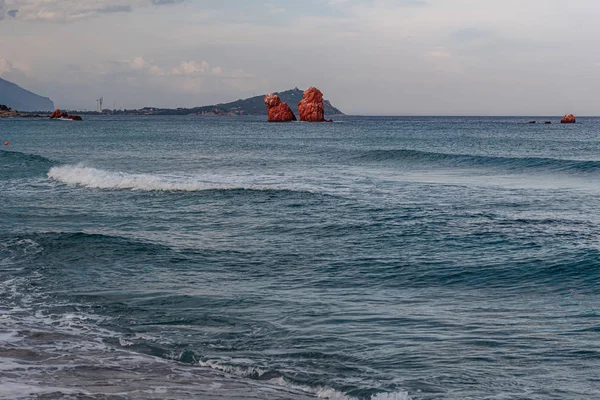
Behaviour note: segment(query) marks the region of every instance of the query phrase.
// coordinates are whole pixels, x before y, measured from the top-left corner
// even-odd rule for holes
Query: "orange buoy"
[[[9,144],[9,143],[7,140],[5,143],[4,141],[4,146],[8,146]]]

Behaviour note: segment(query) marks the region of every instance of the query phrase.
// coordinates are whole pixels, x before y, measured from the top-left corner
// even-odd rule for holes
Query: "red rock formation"
[[[77,121],[81,121],[83,120],[81,116],[69,116],[67,112],[63,112],[59,109],[57,109],[51,114],[50,119],[60,119],[60,118],[73,120]]]
[[[281,99],[275,94],[267,94],[264,100],[268,110],[268,122],[286,122],[297,121],[296,117],[287,103],[281,101]]]
[[[561,121],[561,123],[576,123],[576,119],[574,115],[572,114],[567,114]]]
[[[331,120],[327,121],[324,117],[324,110],[323,95],[321,91],[315,87],[311,87],[303,93],[303,99],[299,103],[299,108],[300,120],[306,122],[332,122]]]
[[[56,109],[50,116],[50,119],[55,119],[60,118],[62,117],[62,113],[60,109]]]

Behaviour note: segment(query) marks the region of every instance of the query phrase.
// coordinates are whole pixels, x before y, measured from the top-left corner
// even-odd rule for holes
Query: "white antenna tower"
[[[100,113],[104,112],[103,111],[103,97],[100,97],[102,98],[96,100],[97,102],[97,111]]]

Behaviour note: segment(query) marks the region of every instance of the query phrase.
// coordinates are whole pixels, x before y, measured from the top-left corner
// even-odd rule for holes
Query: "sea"
[[[479,399],[600,399],[600,118],[580,118],[575,125],[560,125],[557,117],[537,118],[537,125],[522,117],[338,117],[334,123],[268,124],[263,117],[86,117],[83,122],[24,119],[0,120],[0,163],[0,399],[339,399],[384,400]]]

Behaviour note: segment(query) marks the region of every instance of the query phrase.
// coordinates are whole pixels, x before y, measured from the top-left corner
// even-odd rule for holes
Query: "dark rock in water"
[[[538,122],[534,121],[529,121],[530,124],[535,124]]]
[[[544,123],[548,125],[553,123],[550,121],[545,121]]]
[[[50,119],[68,119],[77,121],[81,121],[83,120],[81,116],[71,115],[70,115],[66,112],[61,111],[60,109],[56,109],[50,116]]]
[[[326,122],[324,115],[324,108],[323,95],[321,91],[315,87],[311,87],[303,93],[303,99],[299,103],[299,108],[300,120],[304,122]]]
[[[15,109],[14,111],[10,108],[5,105],[0,105],[0,118],[11,118],[18,117],[19,115],[17,111]]]
[[[281,101],[278,95],[274,94],[267,94],[264,99],[265,104],[268,110],[268,122],[286,122],[297,121],[296,117],[287,103]]]
[[[567,114],[561,121],[561,123],[576,123],[576,119],[574,115],[572,114]]]
[[[16,110],[14,110],[5,105],[0,104],[0,118],[37,118],[44,117],[44,116],[36,114],[30,113],[23,113]]]

